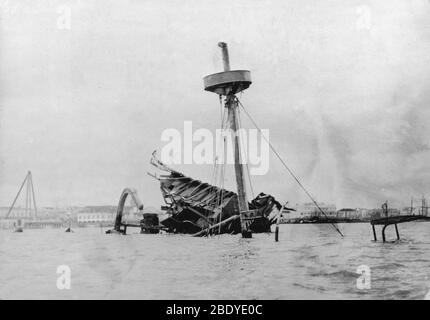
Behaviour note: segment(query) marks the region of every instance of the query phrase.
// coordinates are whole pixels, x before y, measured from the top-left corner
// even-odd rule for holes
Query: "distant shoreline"
[[[371,219],[335,219],[337,218],[331,219],[322,219],[316,218],[318,219],[313,218],[315,219],[284,219],[286,220],[280,222],[280,224],[317,224],[338,223],[370,223]],[[427,222],[429,221],[423,220],[415,220],[418,222]]]

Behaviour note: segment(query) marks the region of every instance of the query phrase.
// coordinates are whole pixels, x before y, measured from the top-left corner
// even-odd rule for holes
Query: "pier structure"
[[[430,217],[427,216],[428,208],[423,200],[422,209],[420,215],[406,215],[392,216],[388,216],[388,204],[386,201],[382,206],[383,212],[386,217],[374,219],[370,221],[372,228],[374,240],[376,243],[377,237],[375,227],[377,225],[383,226],[381,230],[382,240],[384,242],[386,242],[386,237],[385,233],[387,226],[394,225],[396,233],[397,240],[400,240],[400,236],[397,224],[420,220],[421,221],[425,220],[430,221]]]
[[[40,220],[36,221],[24,221],[23,224],[24,228],[27,229],[34,229],[53,228],[59,228],[63,227],[63,223],[62,221],[48,220]]]

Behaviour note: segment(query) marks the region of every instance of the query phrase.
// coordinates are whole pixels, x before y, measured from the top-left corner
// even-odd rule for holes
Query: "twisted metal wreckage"
[[[186,176],[179,172],[172,169],[157,159],[155,153],[151,160],[151,164],[168,174],[154,177],[160,181],[160,188],[166,204],[163,208],[171,216],[161,222],[162,225],[166,227],[168,231],[198,235],[227,233],[232,234],[236,234],[241,232],[240,214],[238,196],[236,193]],[[273,196],[261,193],[254,199],[248,203],[249,210],[253,212],[252,218],[248,220],[249,222],[248,227],[250,231],[255,233],[264,232],[270,232],[270,225],[275,222],[282,206]]]
[[[160,222],[157,214],[143,213],[143,218],[138,225],[123,221],[123,217],[126,199],[130,197],[136,207],[142,212],[144,206],[135,189],[129,188],[124,189],[119,201],[115,223],[113,230],[109,230],[105,233],[118,233],[125,234],[128,226],[141,228],[141,233],[157,233],[161,230],[173,233],[190,234],[194,236],[200,236],[212,234],[236,234],[242,231],[238,198],[237,193],[192,178],[172,169],[158,159],[155,151],[150,162],[156,168],[168,174],[148,174],[160,182],[160,189],[166,205],[160,207],[170,216]],[[273,196],[261,193],[248,203],[249,211],[253,214],[251,219],[247,219],[247,227],[252,233],[270,232],[270,226],[277,221],[282,206]]]
[[[140,227],[142,233],[157,233],[161,230],[173,233],[190,234],[194,236],[202,236],[212,234],[236,234],[242,231],[238,199],[238,195],[234,192],[187,176],[169,167],[157,158],[156,152],[154,152],[150,162],[156,168],[167,174],[148,174],[160,182],[160,189],[166,205],[161,207],[169,217],[160,222],[157,214],[149,213],[143,213],[143,219],[138,223],[123,222],[124,209],[127,197],[130,197],[135,206],[142,212],[144,206],[135,189],[129,188],[124,189],[120,198],[113,230],[109,230],[105,233],[115,233],[126,234],[127,227]],[[252,233],[270,232],[270,226],[277,221],[282,206],[273,196],[261,193],[247,204],[253,217],[247,220],[247,227]]]

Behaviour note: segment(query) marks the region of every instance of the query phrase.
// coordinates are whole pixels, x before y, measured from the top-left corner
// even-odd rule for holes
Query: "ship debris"
[[[168,174],[153,176],[160,181],[160,188],[166,205],[162,207],[170,217],[160,222],[170,232],[191,234],[195,235],[220,234],[225,233],[236,234],[241,232],[240,215],[238,201],[238,196],[235,192],[223,189],[213,185],[194,179],[174,170],[163,163],[159,160],[154,152],[151,160],[151,164]],[[258,196],[248,203],[249,209],[254,213],[248,228],[254,233],[265,232],[270,232],[270,228],[271,224],[275,223],[282,207],[280,203],[272,196],[261,192]]]

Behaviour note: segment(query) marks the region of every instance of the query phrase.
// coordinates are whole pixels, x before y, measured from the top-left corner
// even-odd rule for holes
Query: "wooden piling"
[[[382,238],[383,242],[386,242],[385,232],[386,228],[390,225],[394,225],[396,233],[397,239],[398,240],[400,240],[400,237],[398,228],[397,224],[420,220],[425,221],[430,221],[430,217],[413,215],[403,215],[399,216],[394,216],[375,219],[371,220],[370,223],[372,226],[372,228],[375,242],[377,240],[376,235],[375,229],[375,225],[379,225],[383,226],[382,229]]]
[[[394,224],[396,232],[397,238],[397,240],[400,240],[399,232],[398,229],[397,224]]]
[[[375,243],[377,241],[376,230],[375,232],[375,227],[376,226],[372,225],[374,239]]]

